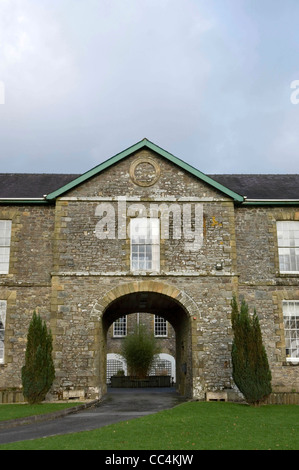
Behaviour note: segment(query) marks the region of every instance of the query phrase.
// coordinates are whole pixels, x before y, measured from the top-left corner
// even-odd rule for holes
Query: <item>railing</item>
[[[299,405],[299,393],[297,392],[275,392],[270,394],[270,395],[265,402],[265,404],[273,404],[290,405],[292,404]]]

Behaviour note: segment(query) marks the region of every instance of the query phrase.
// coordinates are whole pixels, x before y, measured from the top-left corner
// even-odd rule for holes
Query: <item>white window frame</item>
[[[277,236],[278,244],[279,264],[280,274],[299,274],[299,221],[277,221]]]
[[[153,218],[137,217],[130,220],[130,263],[131,271],[136,272],[160,272],[160,220],[157,218]]]
[[[162,317],[158,315],[155,315],[154,318],[154,333],[155,337],[168,337],[168,325],[166,320]]]
[[[284,300],[282,306],[283,310],[284,326],[286,349],[286,360],[290,362],[299,362],[299,300]]]
[[[4,342],[5,338],[5,334],[6,316],[7,302],[3,300],[0,300],[0,364],[3,364],[4,362],[5,346]]]
[[[12,221],[10,220],[0,220],[0,274],[8,274],[9,272],[10,251],[11,241],[11,231]]]
[[[113,337],[125,337],[127,334],[127,317],[125,316],[123,316],[119,318],[113,323]]]

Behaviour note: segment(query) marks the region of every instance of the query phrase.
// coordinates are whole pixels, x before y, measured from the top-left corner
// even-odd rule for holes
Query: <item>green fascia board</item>
[[[276,201],[270,200],[264,200],[248,201],[244,200],[246,201],[241,205],[248,207],[249,206],[298,206],[299,204],[299,200],[274,200]]]
[[[147,139],[144,139],[139,142],[119,153],[109,159],[83,174],[79,177],[55,191],[47,195],[46,200],[50,201],[58,197],[96,175],[142,148],[148,148],[175,164],[184,170],[190,173],[238,202],[243,202],[244,198],[240,195],[222,185],[185,162],[159,147]]]

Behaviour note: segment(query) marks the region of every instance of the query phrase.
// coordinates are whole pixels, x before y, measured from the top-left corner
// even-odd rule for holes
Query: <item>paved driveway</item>
[[[0,444],[1,444],[56,435],[95,429],[121,421],[136,418],[163,410],[171,408],[186,400],[177,394],[175,390],[171,388],[165,389],[153,389],[110,389],[108,393],[97,407],[89,408],[82,411],[49,421],[45,421],[38,423],[0,430]]]

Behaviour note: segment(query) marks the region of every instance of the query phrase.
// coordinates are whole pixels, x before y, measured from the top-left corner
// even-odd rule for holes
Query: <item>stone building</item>
[[[206,175],[147,140],[143,140],[82,175],[14,174],[0,174],[0,390],[20,388],[28,328],[34,309],[46,320],[52,331],[56,378],[50,394],[54,400],[62,396],[96,398],[106,393],[107,332],[113,323],[132,314],[148,313],[164,318],[172,327],[175,334],[176,385],[180,394],[204,400],[209,392],[234,393],[236,389],[231,377],[231,301],[233,294],[247,301],[251,310],[256,307],[272,373],[272,389],[277,392],[299,392],[299,175]]]

